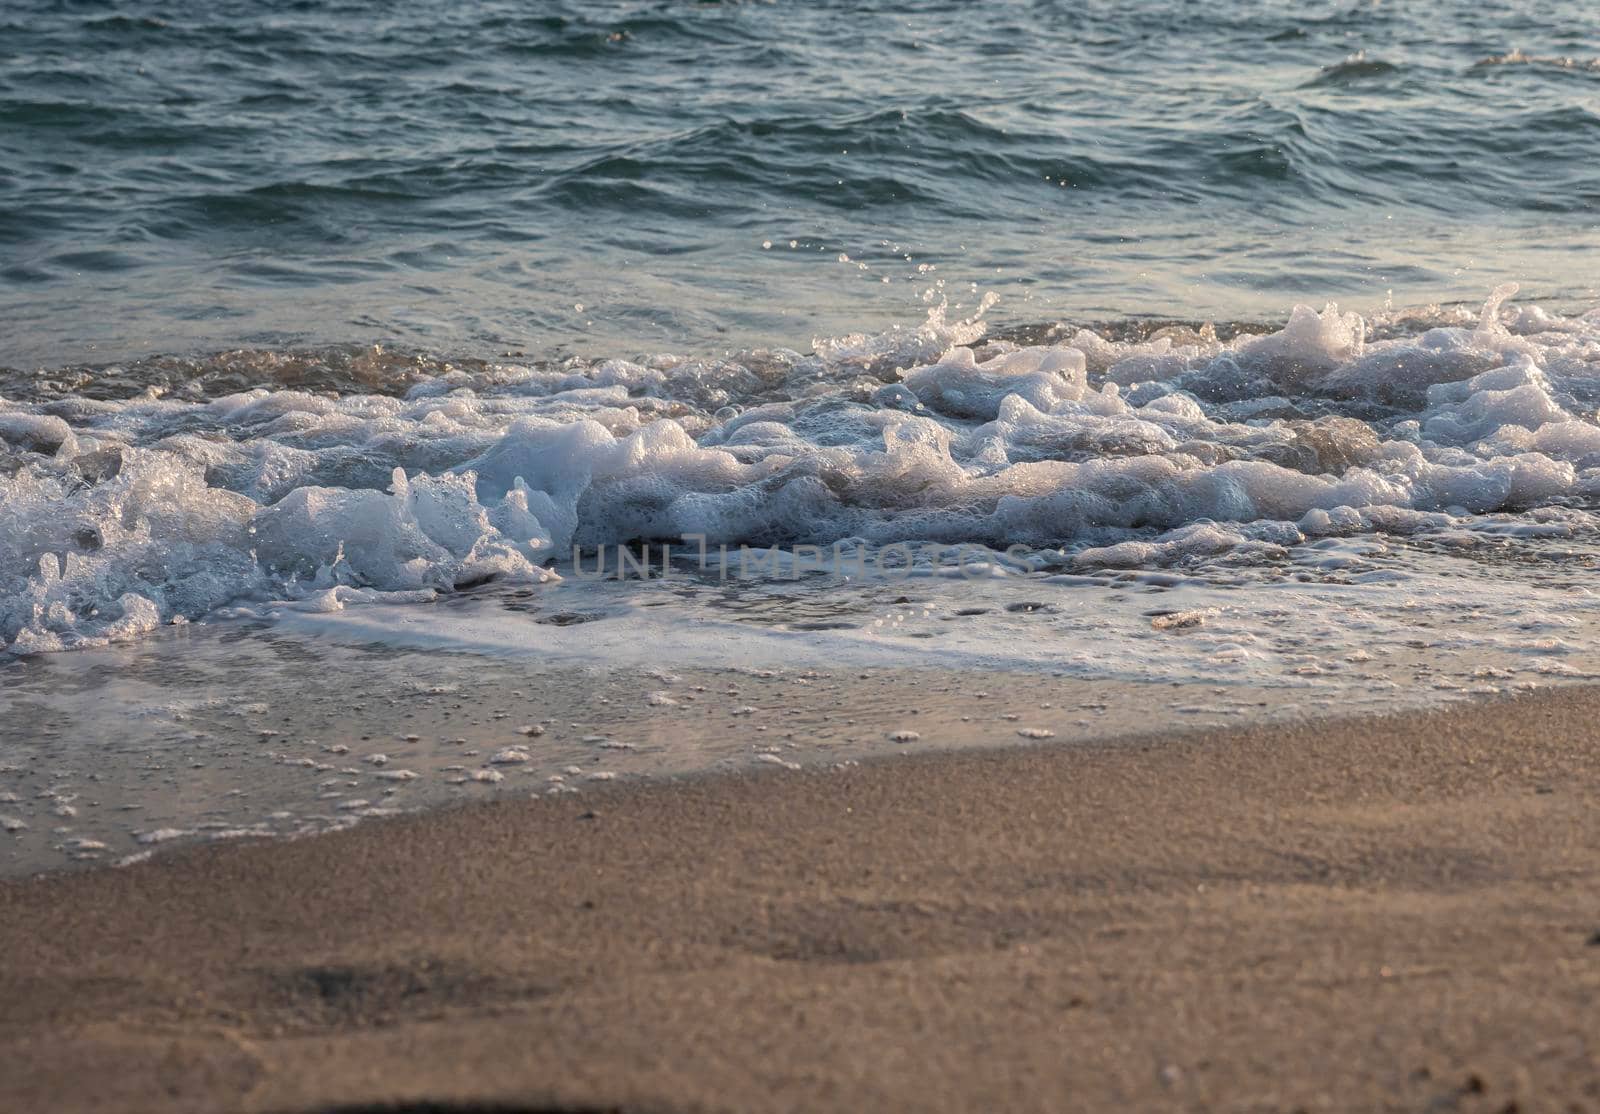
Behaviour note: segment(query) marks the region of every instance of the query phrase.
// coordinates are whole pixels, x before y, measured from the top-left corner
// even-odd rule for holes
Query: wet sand
[[[1459,685],[1472,662],[1372,661],[1326,685],[1263,687],[1234,682],[1203,686],[1085,679],[1010,668],[681,666],[675,670],[424,651],[378,643],[348,645],[253,622],[185,627],[135,644],[38,657],[0,667],[0,877],[105,866],[195,843],[306,835],[349,827],[372,818],[489,798],[584,792],[611,781],[846,763],[905,752],[1016,745],[1022,730],[1080,742],[1148,733],[1157,724],[1210,727],[1394,707],[1397,701],[1465,700]],[[1496,680],[1532,686],[1536,674]]]
[[[845,768],[727,774],[445,809],[295,841],[189,847],[138,865],[0,883],[0,1110],[1109,1110],[1600,1110],[1600,747],[1595,744],[1600,691],[1571,689],[1435,712],[1127,740],[910,755]]]

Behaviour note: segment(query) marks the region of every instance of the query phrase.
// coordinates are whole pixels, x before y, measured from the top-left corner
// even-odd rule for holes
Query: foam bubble
[[[710,545],[969,543],[1061,554],[1066,567],[1158,568],[1219,558],[1274,562],[1309,537],[1437,529],[1476,516],[1567,508],[1600,494],[1600,313],[1568,318],[1538,307],[1507,308],[1515,287],[1500,288],[1476,315],[1393,316],[1373,322],[1336,308],[1295,307],[1280,330],[1220,342],[1213,330],[1174,330],[1129,342],[1080,331],[1063,344],[984,343],[981,319],[947,323],[939,310],[921,328],[819,341],[811,355],[773,349],[705,362],[669,356],[540,367],[481,365],[409,371],[404,395],[261,389],[222,395],[146,393],[126,400],[0,400],[0,643],[17,654],[101,644],[216,613],[330,612],[380,601],[423,601],[484,580],[546,583],[565,569],[572,547],[705,537]]]

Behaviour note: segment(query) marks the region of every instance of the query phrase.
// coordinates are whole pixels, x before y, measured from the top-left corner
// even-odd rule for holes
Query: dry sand
[[[843,770],[709,777],[546,800],[456,808],[294,842],[191,848],[131,868],[0,883],[0,1110],[1053,1110],[1600,1110],[1600,755],[1597,692],[1575,689],[1433,713],[1085,745],[1063,744],[892,759]]]

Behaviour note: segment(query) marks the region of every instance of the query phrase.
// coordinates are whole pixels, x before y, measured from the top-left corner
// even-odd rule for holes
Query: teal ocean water
[[[143,855],[172,841],[305,832],[487,791],[560,793],[614,776],[822,762],[931,745],[1092,737],[1128,707],[1135,723],[1237,723],[1272,709],[1348,713],[1600,679],[1600,4],[1392,0],[679,2],[6,0],[0,27],[0,867]],[[970,730],[912,719],[925,683],[976,687],[975,673],[1039,680],[1019,704],[973,690]],[[808,724],[787,714],[799,685],[845,714]],[[861,670],[882,680],[878,696],[822,687]],[[662,746],[642,717],[690,716],[665,737],[697,740]],[[456,736],[476,713],[488,745]]]
[[[812,339],[920,320],[929,295],[971,305],[976,289],[1000,295],[993,319],[1013,323],[1153,316],[1280,320],[1294,301],[1335,299],[1359,309],[1469,299],[1511,279],[1544,305],[1590,305],[1600,278],[1600,6],[1580,0],[1509,6],[1475,2],[1190,0],[744,3],[299,0],[282,4],[11,0],[0,12],[0,366],[31,368],[250,346],[378,342],[455,355],[717,351],[755,344],[807,347]]]
[[[397,636],[464,592],[511,592],[515,630],[530,607],[583,618],[575,643],[547,623],[536,644],[623,660],[654,621],[664,644],[692,630],[783,626],[777,645],[848,657],[852,639],[972,660],[1078,661],[1128,677],[1228,671],[1253,683],[1337,675],[1348,655],[1413,643],[1415,616],[1448,616],[1464,645],[1541,676],[1594,647],[1588,570],[1600,567],[1600,230],[1600,9],[1591,4],[1177,2],[530,3],[334,0],[267,5],[13,0],[0,20],[0,649],[12,656],[103,646],[197,621],[359,611]],[[606,588],[580,571],[611,552],[689,553],[760,549],[767,604],[728,584],[722,559],[684,569],[699,587]],[[507,642],[481,615],[456,642]],[[850,557],[821,568],[796,547]],[[888,569],[889,581],[861,581],[862,561]]]

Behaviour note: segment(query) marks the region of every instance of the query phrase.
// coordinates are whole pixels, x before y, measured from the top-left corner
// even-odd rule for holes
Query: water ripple
[[[308,343],[390,340],[475,351],[804,341],[920,317],[923,298],[997,290],[1001,321],[1083,314],[1269,315],[1330,290],[1373,306],[1389,298],[1420,303],[1513,277],[1553,304],[1587,297],[1600,282],[1594,160],[1600,7],[1571,0],[1510,12],[1463,0],[1417,5],[1350,3],[1311,9],[1255,1],[1002,0],[981,10],[946,2],[787,5],[485,0],[311,0],[265,7],[235,0],[199,7],[130,0],[115,7],[13,0],[0,21],[0,362],[55,363],[109,353],[174,352],[285,337]],[[394,278],[427,274],[426,294]]]

